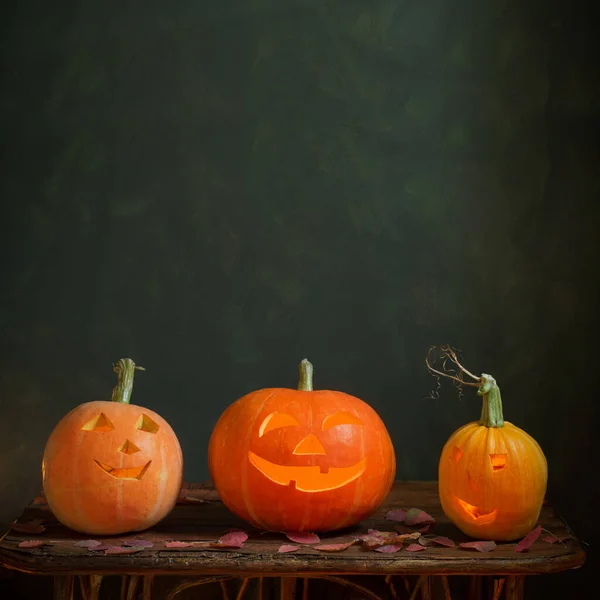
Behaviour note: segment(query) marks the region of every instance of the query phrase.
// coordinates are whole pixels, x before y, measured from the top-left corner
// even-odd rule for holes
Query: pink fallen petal
[[[141,551],[145,548],[137,547],[130,547],[110,546],[104,551],[105,555],[122,555],[133,554]]]
[[[412,544],[407,547],[406,546],[406,551],[411,552],[417,552],[425,550],[425,547],[419,544]]]
[[[242,531],[236,530],[227,533],[220,537],[219,541],[219,545],[225,546],[233,548],[237,548],[241,547],[248,538],[248,534]]]
[[[99,541],[90,539],[88,540],[83,540],[76,543],[74,545],[78,547],[91,549],[100,546],[102,543]]]
[[[571,535],[559,535],[559,536],[552,534],[547,534],[543,536],[540,537],[541,541],[552,544],[557,543],[562,543],[566,541],[567,540],[571,539]]]
[[[456,543],[452,540],[447,537],[442,536],[438,536],[436,537],[431,539],[431,541],[435,544],[442,546],[449,547],[456,547]]]
[[[28,541],[23,541],[18,544],[19,549],[20,548],[38,548],[46,544],[46,542],[39,540],[26,540]]]
[[[288,539],[296,543],[301,544],[316,544],[320,542],[319,536],[313,533],[307,532],[286,532],[285,534]]]
[[[123,542],[124,547],[125,546],[134,547],[153,548],[153,543],[147,540],[141,539],[131,539],[133,540],[128,540]]]
[[[467,549],[474,549],[480,552],[489,552],[494,549],[496,545],[494,541],[475,541],[473,542],[468,542],[460,543],[459,547]]]
[[[406,511],[401,509],[397,509],[388,511],[385,517],[388,520],[397,522],[402,523],[405,521],[406,515]]]
[[[192,544],[188,542],[174,541],[169,541],[171,542],[166,542],[165,541],[164,546],[168,548],[187,548],[191,546],[192,546]]]
[[[301,546],[297,545],[293,545],[286,544],[279,546],[278,553],[288,553],[297,551]]]
[[[335,552],[342,551],[348,548],[354,544],[354,539],[353,541],[342,543],[326,544],[322,545],[312,546],[314,548],[321,551],[330,552]]]
[[[520,541],[516,544],[515,549],[514,547],[515,552],[521,552],[529,549],[535,542],[540,536],[542,531],[542,527],[538,526],[527,535]]]
[[[377,548],[374,548],[374,551],[382,553],[393,553],[397,552],[402,548],[402,544],[391,544],[387,545],[381,546]]]
[[[406,525],[410,526],[421,525],[427,525],[435,523],[435,519],[430,515],[424,511],[414,508],[410,508],[406,513],[406,517],[405,521]]]

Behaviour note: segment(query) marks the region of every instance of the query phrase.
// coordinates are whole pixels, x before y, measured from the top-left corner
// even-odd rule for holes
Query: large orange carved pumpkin
[[[448,517],[461,531],[474,538],[501,541],[510,541],[523,537],[535,527],[545,495],[547,480],[547,462],[539,445],[528,433],[503,419],[502,402],[498,385],[492,376],[482,373],[478,385],[478,394],[484,398],[481,420],[464,425],[453,434],[443,448],[439,465],[439,494],[443,510]]]
[[[278,388],[264,389],[250,393],[227,408],[216,424],[209,443],[209,468],[212,480],[223,502],[231,511],[258,528],[281,531],[325,531],[338,529],[355,524],[374,512],[389,492],[395,475],[395,458],[393,446],[384,424],[375,411],[361,399],[336,391],[312,391],[312,365],[305,359],[300,366],[300,382],[298,390]]]
[[[175,505],[181,485],[183,470],[182,452],[176,435],[164,419],[149,409],[129,404],[136,365],[129,359],[121,359],[114,365],[118,376],[118,383],[113,392],[112,401],[94,401],[77,406],[61,420],[50,435],[45,449],[42,466],[44,492],[49,506],[59,521],[72,529],[89,534],[107,535],[142,530],[152,526],[165,517]]]

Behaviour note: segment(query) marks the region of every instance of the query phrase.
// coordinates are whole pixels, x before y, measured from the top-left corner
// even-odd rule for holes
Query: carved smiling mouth
[[[459,505],[473,520],[479,524],[488,524],[493,523],[496,519],[498,510],[496,509],[489,512],[484,512],[478,507],[472,505],[457,497],[455,497]]]
[[[305,492],[316,492],[332,490],[343,486],[358,478],[364,472],[366,465],[366,459],[364,458],[354,465],[342,468],[332,467],[324,471],[318,466],[289,466],[275,464],[249,451],[249,460],[263,475],[278,485],[287,486],[294,482],[297,490]]]
[[[151,460],[144,465],[138,467],[128,468],[116,468],[96,460],[93,461],[104,471],[109,475],[117,479],[136,480],[141,480],[152,462]]]

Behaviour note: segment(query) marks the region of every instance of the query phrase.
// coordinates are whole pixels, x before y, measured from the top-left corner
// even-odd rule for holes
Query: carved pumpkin
[[[300,382],[297,390],[278,388],[263,389],[246,395],[227,408],[216,424],[209,443],[209,468],[212,480],[223,502],[231,511],[258,528],[281,531],[329,531],[352,525],[367,517],[375,511],[389,492],[395,475],[395,458],[393,446],[384,424],[375,411],[361,399],[336,391],[312,391],[312,366],[305,358],[300,365]]]
[[[152,410],[129,404],[136,365],[129,359],[121,359],[114,366],[119,378],[110,401],[97,401],[85,403],[73,409],[57,425],[48,439],[43,458],[42,469],[44,491],[49,506],[59,521],[74,530],[88,534],[107,535],[142,530],[152,526],[165,517],[175,505],[181,485],[183,470],[182,454],[177,437],[167,422]]]
[[[463,426],[452,435],[443,448],[439,465],[439,494],[443,510],[448,517],[461,531],[474,538],[485,540],[510,541],[523,537],[535,527],[545,495],[547,480],[547,461],[538,443],[526,432],[503,419],[502,402],[499,388],[492,375],[482,374],[478,384],[478,394],[484,398],[481,419]]]

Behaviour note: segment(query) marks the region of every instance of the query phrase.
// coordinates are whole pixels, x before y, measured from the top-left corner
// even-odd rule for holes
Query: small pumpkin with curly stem
[[[463,426],[453,433],[443,448],[439,463],[439,495],[442,507],[447,517],[463,532],[473,538],[484,540],[511,541],[521,538],[530,532],[537,523],[546,491],[548,470],[545,455],[536,440],[523,430],[504,419],[500,390],[494,378],[488,374],[483,374],[479,377],[474,376],[459,364],[451,350],[450,358],[462,372],[474,378],[475,383],[467,382],[460,378],[460,384],[478,387],[478,393],[483,399],[481,418]],[[449,375],[429,368],[438,375]]]

